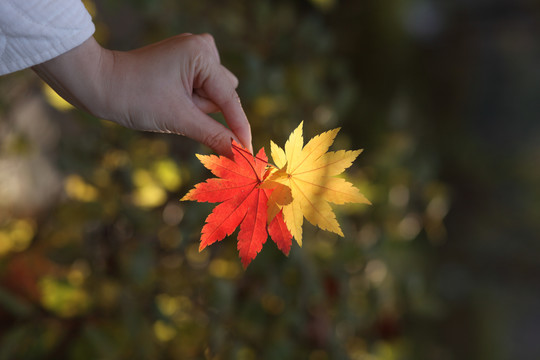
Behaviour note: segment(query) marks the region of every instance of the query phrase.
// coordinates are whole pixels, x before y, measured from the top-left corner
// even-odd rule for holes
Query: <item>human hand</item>
[[[133,129],[180,134],[189,137],[206,145],[223,155],[231,155],[231,137],[252,151],[250,126],[235,90],[239,82],[234,75],[220,64],[219,54],[212,37],[208,34],[200,35],[183,34],[139,49],[127,52],[120,52],[103,49],[93,38],[67,53],[40,65],[33,69],[61,95],[75,105],[95,115]],[[218,111],[222,112],[229,127],[227,128],[206,114]]]

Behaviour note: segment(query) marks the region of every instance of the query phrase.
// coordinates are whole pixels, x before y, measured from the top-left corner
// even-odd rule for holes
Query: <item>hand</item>
[[[208,146],[220,154],[231,155],[231,138],[244,145],[248,150],[252,151],[250,126],[235,90],[239,82],[234,75],[221,65],[218,52],[213,39],[210,35],[200,35],[182,34],[152,45],[128,52],[118,52],[104,49],[92,38],[76,48],[54,59],[34,67],[35,71],[61,95],[73,104],[101,118],[112,120],[124,126],[139,130],[173,133],[187,136]],[[227,128],[206,114],[218,111],[222,112],[229,127]]]

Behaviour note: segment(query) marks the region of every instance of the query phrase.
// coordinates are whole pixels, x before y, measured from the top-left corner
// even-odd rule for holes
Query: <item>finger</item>
[[[235,89],[238,87],[239,82],[237,77],[230,71],[225,67],[223,66],[221,66],[226,76],[228,77],[232,84]]]
[[[218,64],[220,61],[220,56],[216,46],[215,41],[212,35],[211,35],[207,33],[203,33],[205,34],[201,34],[200,36],[208,45],[211,50],[212,54],[216,57]]]
[[[231,83],[231,86],[236,89],[238,85],[238,80],[236,76],[226,68],[225,67],[220,65],[222,70],[224,74]],[[206,98],[208,98],[208,94],[205,92],[204,88],[200,87],[201,88],[197,88],[193,91],[195,92],[200,96]]]
[[[193,102],[202,112],[207,114],[220,112],[220,108],[214,103],[211,101],[207,99],[207,97],[202,94],[201,95],[197,94],[197,90],[192,96],[192,100]]]
[[[214,113],[222,111],[215,103],[211,101],[206,93],[203,88],[199,88],[194,90],[192,97],[193,102],[205,113]],[[226,76],[231,80],[232,86],[236,88],[238,85],[238,80],[234,74],[224,67],[222,68]]]
[[[215,103],[221,110],[230,129],[237,137],[242,145],[253,153],[250,124],[240,103],[239,97],[226,74],[222,70],[220,66],[215,66],[211,71],[209,76],[203,84],[202,89],[208,96],[208,99]]]

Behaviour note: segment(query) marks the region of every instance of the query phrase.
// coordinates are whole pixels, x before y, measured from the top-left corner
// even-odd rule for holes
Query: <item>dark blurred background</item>
[[[306,224],[303,249],[294,244],[287,258],[269,241],[246,271],[242,270],[233,236],[198,253],[199,233],[212,206],[178,201],[195,184],[210,176],[193,154],[209,152],[195,142],[176,136],[133,132],[68,107],[28,69],[0,78],[0,359],[359,359],[363,360],[540,359],[540,3],[532,0],[361,0],[262,1],[91,0],[84,2],[95,17],[97,41],[107,47],[126,51],[183,32],[214,34],[224,64],[240,78],[239,92],[252,126],[255,148],[268,147],[271,139],[282,145],[291,131],[304,119],[305,138],[341,126],[334,149],[366,149],[346,174],[374,204],[334,207],[345,234],[344,239]]]

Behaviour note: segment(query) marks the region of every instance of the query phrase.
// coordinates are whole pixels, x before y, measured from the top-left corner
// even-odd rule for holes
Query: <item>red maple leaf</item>
[[[292,236],[285,223],[281,212],[267,225],[267,207],[268,198],[273,190],[259,188],[267,173],[268,160],[263,147],[255,157],[233,140],[232,145],[233,159],[211,155],[196,155],[202,164],[207,168],[217,177],[198,184],[181,199],[201,202],[222,203],[215,207],[208,217],[202,230],[200,250],[231,235],[239,225],[237,248],[244,268],[253,260],[260,251],[269,234],[280,250],[287,256],[291,248]]]

